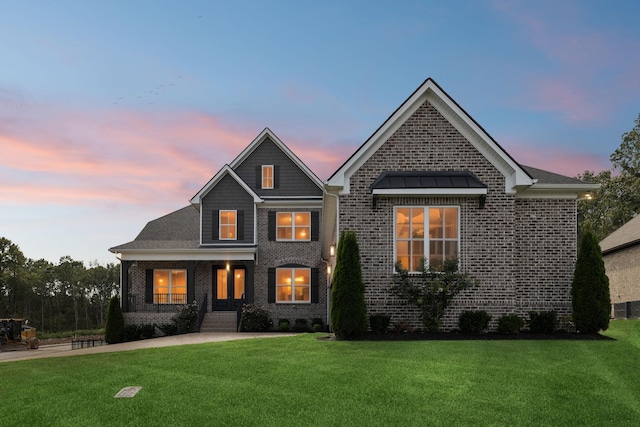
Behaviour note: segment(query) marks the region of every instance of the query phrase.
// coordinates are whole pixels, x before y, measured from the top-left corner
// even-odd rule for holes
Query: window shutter
[[[311,211],[311,240],[314,241],[318,241],[319,239],[319,212],[315,211]]]
[[[244,240],[244,211],[240,210],[238,210],[236,215],[237,227],[237,240],[242,241],[240,240]]]
[[[146,269],[146,273],[145,294],[145,303],[149,303],[152,304],[154,300],[153,295],[154,291],[153,274],[153,269]]]
[[[213,210],[212,217],[212,239],[215,240],[219,240],[219,210]]]
[[[268,303],[275,303],[276,301],[276,269],[274,268],[269,268],[268,271]]]
[[[279,169],[280,169],[278,165],[274,165],[273,170],[273,187],[274,189],[278,189],[279,187]]]
[[[317,268],[312,268],[311,271],[311,303],[318,303],[319,301],[319,269]]]
[[[274,211],[269,211],[268,214],[268,240],[271,241],[275,241],[276,239],[276,212]]]
[[[262,165],[258,165],[255,167],[256,171],[256,189],[262,189]]]

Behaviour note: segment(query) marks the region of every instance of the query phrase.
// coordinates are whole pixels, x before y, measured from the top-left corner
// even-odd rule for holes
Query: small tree
[[[465,274],[459,272],[458,262],[457,258],[448,258],[440,269],[430,267],[426,268],[423,261],[420,267],[420,276],[414,278],[409,276],[408,271],[404,269],[400,263],[396,263],[397,274],[394,278],[394,283],[391,290],[399,296],[407,299],[409,304],[414,304],[421,309],[421,316],[424,328],[430,332],[437,332],[441,325],[441,320],[447,308],[455,296],[463,290],[475,285],[476,281],[470,278]]]
[[[577,330],[584,333],[594,333],[609,328],[610,304],[609,281],[606,275],[601,250],[595,235],[591,230],[587,230],[582,236],[575,268],[572,286],[572,296],[573,318]]]
[[[367,321],[366,304],[364,298],[365,287],[362,278],[359,249],[355,233],[346,229],[341,234],[338,245],[338,250],[332,288],[331,309],[331,325],[338,339],[356,339],[364,335],[367,329]]]
[[[107,312],[105,327],[105,340],[108,344],[119,343],[123,341],[124,325],[124,320],[118,296],[113,296],[110,300]]]

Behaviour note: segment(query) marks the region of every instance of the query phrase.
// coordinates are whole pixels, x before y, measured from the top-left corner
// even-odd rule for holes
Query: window
[[[307,268],[278,268],[276,271],[276,302],[280,303],[295,302],[302,302],[307,303],[311,302],[310,293],[311,295],[311,269]]]
[[[157,269],[153,271],[153,302],[156,304],[186,304],[186,270],[159,270]]]
[[[429,266],[437,268],[442,266],[445,259],[457,257],[459,245],[459,207],[396,207],[395,212],[395,260],[409,271],[418,271],[423,260]]]
[[[220,240],[237,240],[237,232],[236,234],[237,226],[236,220],[237,218],[236,211],[228,210],[220,210],[219,231]]]
[[[261,188],[264,189],[273,189],[274,187],[274,167],[271,165],[263,165],[262,168],[262,183]]]
[[[276,233],[278,241],[311,241],[311,216],[310,212],[278,212],[276,223],[277,233]]]

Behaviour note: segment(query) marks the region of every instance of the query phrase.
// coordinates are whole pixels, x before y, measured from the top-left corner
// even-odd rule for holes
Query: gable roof
[[[339,188],[341,193],[349,194],[349,179],[353,173],[359,169],[416,110],[427,101],[441,114],[495,167],[506,177],[505,192],[514,193],[520,188],[525,188],[534,184],[534,180],[492,137],[469,115],[431,78],[427,78],[361,146],[326,182],[326,186]]]
[[[636,216],[612,233],[600,242],[600,246],[603,254],[604,255],[637,245],[640,245],[640,215],[636,215]]]
[[[234,171],[229,165],[224,165],[220,171],[189,201],[195,205],[199,205],[203,197],[206,196],[219,181],[227,175],[234,179],[253,199],[254,203],[259,203],[263,201]]]
[[[321,189],[323,188],[323,183],[275,134],[267,127],[228,165],[234,170],[255,151],[258,146],[263,143],[266,139],[270,139],[286,156],[290,158],[293,163],[301,170]]]

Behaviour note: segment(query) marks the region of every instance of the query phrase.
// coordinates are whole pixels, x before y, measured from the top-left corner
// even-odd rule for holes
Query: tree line
[[[120,264],[109,263],[104,266],[92,261],[87,268],[82,261],[75,260],[68,256],[63,257],[55,264],[43,259],[35,260],[26,257],[15,243],[4,237],[0,237],[0,318],[21,318],[29,320],[29,324],[44,332],[53,332],[73,330],[103,328],[109,299],[119,292]]]
[[[601,185],[600,189],[596,190],[591,199],[583,200],[578,203],[578,213],[581,232],[588,228],[594,232],[598,241],[600,241],[634,217],[640,212],[640,115],[639,115],[632,130],[623,134],[621,144],[610,156],[612,168],[598,173],[588,170],[581,174],[577,178],[589,183],[596,183]]]

